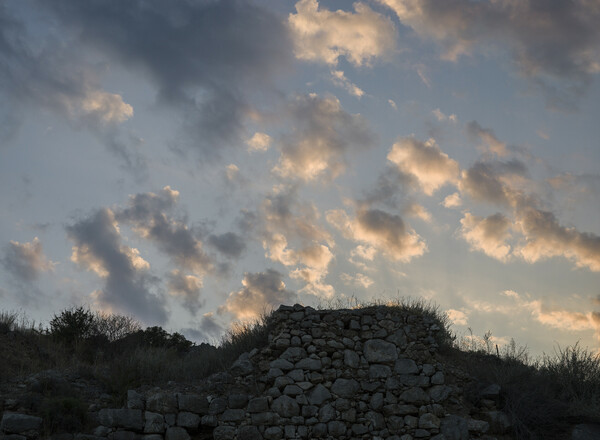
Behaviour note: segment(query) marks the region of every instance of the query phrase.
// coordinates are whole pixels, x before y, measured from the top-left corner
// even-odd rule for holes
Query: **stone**
[[[435,403],[441,402],[447,399],[452,391],[450,387],[443,385],[435,385],[429,389],[428,393],[431,398]]]
[[[302,394],[303,392],[302,388],[295,384],[289,384],[287,385],[286,385],[283,391],[283,395],[296,396]]]
[[[142,411],[138,409],[101,409],[98,414],[99,421],[102,425],[110,427],[117,427],[141,432],[144,426]]]
[[[344,364],[349,367],[352,368],[358,368],[360,364],[360,358],[358,354],[354,351],[346,349],[345,351],[344,349]]]
[[[213,439],[216,440],[232,440],[235,438],[236,430],[234,427],[228,426],[217,426],[213,431]]]
[[[286,425],[284,428],[284,434],[286,439],[291,439],[295,438],[296,431],[296,427],[293,425]]]
[[[432,376],[435,372],[435,366],[431,364],[423,364],[422,367],[422,373],[427,376]]]
[[[179,426],[188,429],[193,429],[191,430],[197,429],[200,424],[201,420],[200,416],[196,414],[188,412],[179,412],[177,416],[177,426]]]
[[[470,432],[474,432],[479,434],[483,434],[486,433],[489,429],[489,423],[485,421],[481,420],[473,419],[469,419],[468,422],[468,429]]]
[[[250,400],[247,407],[247,411],[250,413],[254,413],[263,412],[268,410],[268,399],[265,397],[257,397]]]
[[[407,344],[407,338],[405,332],[401,329],[397,329],[393,334],[389,335],[385,340],[394,344],[398,347],[405,347]]]
[[[266,428],[264,432],[263,437],[268,440],[278,440],[282,439],[283,435],[283,431],[280,427],[272,426],[267,428]]]
[[[406,375],[411,374],[418,374],[419,370],[418,365],[411,359],[407,359],[403,358],[397,360],[394,366],[394,372],[398,374]]]
[[[383,406],[384,401],[384,397],[382,393],[376,393],[371,396],[370,401],[370,408],[376,411],[379,411]]]
[[[429,403],[430,399],[429,395],[422,389],[418,387],[413,387],[403,392],[399,397],[400,400],[410,404],[412,403],[417,404],[424,404]]]
[[[384,417],[381,413],[373,411],[368,411],[365,416],[366,420],[370,422],[370,425],[373,430],[377,430],[378,431],[385,428],[385,421]]]
[[[322,366],[322,362],[320,359],[307,358],[303,359],[302,359],[295,363],[294,367],[299,369],[303,369],[313,371],[317,371],[321,369],[323,365]]]
[[[403,417],[394,415],[393,415],[387,418],[386,427],[393,433],[399,433],[403,427],[404,425],[404,421]]]
[[[371,339],[366,341],[363,347],[363,352],[365,357],[369,363],[386,363],[395,361],[398,357],[396,345],[392,343],[379,339]]]
[[[203,415],[201,419],[201,425],[204,426],[212,427],[217,426],[218,422],[217,416],[215,415]]]
[[[257,427],[251,425],[247,425],[239,428],[238,430],[237,439],[240,440],[262,440],[263,437]]]
[[[287,373],[287,377],[291,378],[292,380],[296,382],[300,382],[304,380],[304,371],[301,369],[295,369],[293,370],[292,370]]]
[[[178,409],[177,406],[177,396],[173,394],[165,392],[161,392],[153,395],[147,398],[146,404],[146,408],[148,411],[162,413],[176,413]]]
[[[333,384],[331,388],[332,392],[340,397],[347,398],[353,397],[359,390],[360,386],[358,382],[354,379],[350,379],[338,378]]]
[[[332,394],[330,392],[326,387],[321,384],[317,384],[310,393],[308,397],[308,400],[311,405],[315,405],[320,406],[324,402],[332,398]]]
[[[252,363],[249,359],[249,353],[243,353],[232,365],[230,369],[231,374],[235,376],[245,376],[250,374],[254,371],[254,367]]]
[[[318,416],[319,422],[326,423],[336,418],[336,410],[330,404],[326,404],[319,409]]]
[[[351,426],[352,432],[356,435],[362,435],[367,433],[368,432],[368,428],[366,425],[362,424],[354,424]]]
[[[340,421],[331,421],[327,423],[328,432],[329,436],[331,436],[334,438],[340,438],[340,437],[345,435],[346,433],[346,425],[344,422]]]
[[[469,436],[468,425],[467,421],[463,418],[459,416],[455,415],[449,415],[441,420],[440,429],[440,433],[444,435],[447,440],[469,440]]]
[[[245,408],[248,402],[248,395],[239,393],[233,393],[228,396],[228,404],[229,408],[234,409],[236,409]]]
[[[197,395],[191,394],[178,394],[178,406],[180,411],[185,411],[194,413],[202,415],[208,414],[209,406],[208,399],[204,396]]]
[[[139,393],[134,390],[128,390],[127,393],[127,408],[130,409],[139,409],[143,410],[144,408],[144,397]]]
[[[279,358],[271,362],[270,362],[269,366],[272,368],[276,368],[281,370],[284,371],[288,371],[294,368],[294,364],[288,360]]]
[[[11,433],[18,434],[27,431],[39,431],[42,427],[43,419],[39,417],[16,413],[5,412],[0,423],[0,430],[6,433]]]
[[[166,431],[165,436],[165,440],[190,440],[191,438],[187,431],[184,428],[180,427],[169,427]]]
[[[251,420],[252,424],[257,425],[270,425],[276,423],[277,419],[277,414],[270,412],[263,412],[251,414]]]
[[[281,354],[280,358],[292,362],[296,362],[307,357],[306,350],[300,347],[289,347]]]
[[[430,413],[426,413],[420,416],[418,424],[419,428],[426,429],[438,429],[440,426],[440,420],[434,415]]]
[[[324,437],[327,435],[327,425],[324,423],[318,423],[314,425],[312,429],[312,433],[313,437],[319,438]]]
[[[144,427],[144,433],[150,434],[157,433],[161,434],[165,432],[165,423],[163,415],[158,413],[154,413],[147,410],[144,414],[144,418],[145,422]]]
[[[120,430],[113,432],[109,433],[108,438],[110,440],[136,440],[138,436],[137,435],[136,433],[131,431]]]
[[[386,365],[376,364],[372,364],[369,368],[369,379],[374,380],[384,378],[386,378],[391,375],[391,369],[390,367]]]
[[[225,398],[219,397],[221,398],[216,398],[212,399],[209,405],[209,414],[214,415],[221,414],[227,407],[227,401]]]
[[[300,409],[298,404],[295,399],[285,395],[282,395],[273,401],[271,408],[274,411],[282,417],[290,417],[299,415]]]
[[[163,436],[159,434],[147,434],[149,435],[144,435],[140,438],[143,440],[163,440]]]
[[[223,422],[238,422],[244,419],[245,417],[245,410],[243,409],[232,409],[228,408],[221,414],[220,419]]]
[[[445,378],[443,372],[439,371],[438,370],[431,378],[431,383],[435,385],[441,385],[445,383]]]

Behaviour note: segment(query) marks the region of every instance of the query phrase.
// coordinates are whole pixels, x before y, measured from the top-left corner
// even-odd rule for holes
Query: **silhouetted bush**
[[[57,340],[72,346],[77,342],[97,334],[96,320],[93,312],[87,308],[81,306],[63,310],[59,315],[55,315],[50,322],[50,334]]]

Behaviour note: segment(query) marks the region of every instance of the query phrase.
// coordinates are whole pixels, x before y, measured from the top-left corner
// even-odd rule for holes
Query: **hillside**
[[[406,440],[423,439],[585,439],[597,438],[592,422],[598,422],[598,394],[584,396],[549,381],[548,367],[527,365],[506,353],[504,357],[457,350],[443,314],[419,302],[392,306],[375,306],[352,309],[321,310],[300,306],[282,306],[258,325],[243,327],[229,335],[218,348],[207,345],[193,346],[180,335],[171,335],[156,328],[132,331],[110,342],[93,334],[71,345],[57,342],[50,334],[20,330],[4,331],[0,336],[3,359],[0,380],[3,416],[0,428],[6,438],[115,439],[270,439],[313,438]],[[571,365],[581,367],[590,354],[573,347]],[[582,378],[589,392],[597,384],[592,377]]]

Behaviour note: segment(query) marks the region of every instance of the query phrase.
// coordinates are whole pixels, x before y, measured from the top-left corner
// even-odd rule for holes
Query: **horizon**
[[[451,5],[433,0],[298,1],[158,2],[6,0],[0,4],[0,179],[3,207],[0,222],[0,310],[22,310],[29,318],[46,323],[63,308],[84,304],[95,310],[134,316],[143,324],[180,332],[193,342],[217,342],[233,322],[249,320],[281,304],[388,300],[407,296],[433,302],[450,317],[453,332],[481,336],[491,330],[493,343],[526,345],[534,357],[575,343],[600,351],[600,50],[600,8],[583,0],[567,3],[456,0]]]

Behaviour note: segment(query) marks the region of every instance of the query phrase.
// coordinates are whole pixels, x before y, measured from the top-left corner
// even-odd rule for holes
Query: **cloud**
[[[370,278],[364,274],[358,273],[351,275],[346,273],[342,273],[340,277],[343,282],[347,285],[356,286],[361,287],[365,289],[369,288],[375,282]]]
[[[331,77],[334,84],[338,87],[344,88],[349,94],[355,96],[359,98],[364,95],[364,91],[350,81],[345,75],[343,71],[337,70],[331,70]]]
[[[209,312],[204,314],[203,314],[199,321],[195,320],[194,323],[197,323],[197,327],[193,327],[183,328],[181,331],[187,338],[197,342],[206,342],[213,343],[213,345],[217,345],[219,339],[225,332],[225,328],[217,321],[213,312]]]
[[[491,129],[486,129],[482,127],[477,121],[472,121],[467,124],[466,129],[468,135],[473,138],[481,141],[485,143],[490,152],[494,153],[499,156],[505,156],[509,154],[506,144],[499,140]]]
[[[528,207],[521,210],[518,215],[517,222],[525,239],[524,244],[514,251],[528,262],[533,263],[551,257],[560,256],[574,261],[577,267],[585,267],[596,272],[600,271],[600,236],[590,233],[583,233],[574,228],[567,227],[560,225],[553,213],[536,209],[532,207]]]
[[[388,103],[393,109],[397,111],[398,110],[396,102],[391,99],[388,99]]]
[[[471,245],[471,249],[481,251],[487,255],[500,261],[504,262],[508,261],[511,249],[510,245],[506,244],[506,240],[510,238],[510,233],[511,221],[503,215],[499,213],[483,218],[466,212],[461,222],[461,227],[460,232],[463,238]]]
[[[448,120],[449,121],[455,123],[457,122],[457,116],[454,114],[449,115],[449,116],[445,114],[438,108],[437,108],[432,111],[432,113],[436,118],[440,122]]]
[[[430,212],[423,206],[417,203],[411,203],[403,209],[403,214],[409,216],[418,218],[427,223],[431,223],[433,219]]]
[[[455,192],[455,193],[449,195],[443,200],[442,205],[447,208],[453,208],[458,207],[462,205],[462,201],[460,197],[459,193]]]
[[[461,172],[461,179],[459,183],[459,188],[461,192],[465,192],[475,200],[497,204],[503,206],[514,206],[522,200],[522,193],[513,187],[518,183],[525,182],[525,178],[528,174],[528,168],[524,163],[516,159],[504,162],[502,161],[478,161],[470,168]]]
[[[256,151],[261,152],[267,151],[270,145],[272,140],[270,136],[266,133],[256,132],[252,137],[246,141],[248,147],[248,151],[252,152]]]
[[[411,137],[399,139],[393,146],[387,157],[389,161],[395,164],[400,171],[415,178],[423,190],[427,195],[431,195],[439,188],[448,183],[456,183],[458,178],[459,166],[457,162],[449,158],[448,155],[442,152],[433,139],[423,142],[417,140]]]
[[[318,180],[331,181],[343,173],[346,167],[348,154],[366,149],[374,145],[375,136],[371,131],[365,119],[359,114],[352,115],[344,111],[338,99],[333,96],[322,98],[313,93],[308,95],[298,95],[290,102],[288,110],[292,131],[283,137],[280,144],[281,154],[278,164],[272,170],[281,177],[306,181],[314,181]]]
[[[121,159],[126,167],[137,172],[144,172],[145,161],[130,143],[122,139],[119,125],[132,117],[134,112],[132,106],[124,101],[121,95],[103,90],[99,76],[101,69],[87,61],[85,54],[79,47],[71,47],[51,33],[42,41],[37,40],[33,33],[28,33],[26,27],[12,16],[8,6],[3,4],[0,10],[0,96],[11,109],[11,114],[1,123],[11,125],[11,135],[16,134],[16,130],[29,107],[46,109],[56,115],[60,115],[76,128],[85,128],[105,145],[109,151]]]
[[[297,13],[289,15],[288,22],[294,40],[296,57],[302,60],[323,62],[333,66],[338,64],[339,57],[343,56],[354,65],[359,66],[371,63],[374,58],[384,56],[395,48],[395,40],[396,34],[393,24],[387,17],[375,12],[362,2],[353,3],[354,13],[340,10],[332,11],[320,8],[317,0],[300,0],[295,5]]]
[[[466,326],[468,323],[468,316],[466,312],[464,310],[448,309],[446,313],[451,322],[456,325],[462,325]]]
[[[104,280],[103,288],[94,292],[91,298],[103,309],[136,316],[147,324],[157,323],[162,325],[167,320],[168,314],[164,299],[155,289],[158,279],[149,273],[149,264],[140,256],[138,251],[123,244],[118,224],[113,211],[107,208],[103,208],[71,225],[66,227],[68,238],[74,242],[71,259],[75,263],[82,267],[95,273]]]
[[[591,80],[591,76],[600,72],[600,31],[597,24],[600,19],[600,9],[595,1],[579,0],[570,2],[518,1],[507,0],[475,2],[468,0],[454,0],[441,2],[433,0],[377,0],[394,10],[402,24],[409,26],[421,37],[439,42],[444,51],[443,58],[456,61],[460,55],[472,53],[476,50],[489,54],[491,48],[508,47],[520,72],[535,84],[543,89],[550,105],[572,106],[575,99],[581,95]]]
[[[47,259],[43,252],[42,244],[36,236],[31,242],[22,243],[15,241],[10,241],[0,262],[7,272],[20,281],[25,282],[31,282],[36,280],[41,273],[54,270],[55,263]]]
[[[301,291],[315,295],[323,295],[328,297],[333,294],[333,287],[325,284],[323,280],[328,272],[328,266],[334,257],[330,249],[334,244],[328,232],[320,226],[320,214],[314,203],[303,203],[298,198],[296,187],[283,185],[274,188],[262,203],[259,218],[260,232],[267,259],[293,268],[289,276],[307,283]]]
[[[125,67],[157,87],[157,104],[176,111],[185,118],[184,126],[193,139],[189,147],[198,149],[204,159],[219,156],[222,145],[235,145],[244,133],[244,119],[250,108],[247,90],[265,90],[275,74],[291,61],[292,44],[288,30],[282,20],[266,8],[246,1],[165,3],[159,0],[150,0],[142,2],[109,2],[98,0],[75,2],[68,0],[59,0],[51,2],[39,1],[40,6],[53,12],[60,21],[60,25],[73,36],[69,52],[74,48],[100,54],[112,63]]]
[[[194,314],[204,305],[204,301],[201,301],[200,297],[203,284],[202,279],[193,275],[186,275],[176,268],[167,275],[167,283],[168,293],[175,298],[181,299],[186,308]]]
[[[390,258],[397,261],[408,262],[415,257],[423,255],[427,249],[426,244],[416,232],[406,226],[401,217],[378,209],[359,208],[355,218],[350,218],[344,210],[331,210],[326,213],[327,221],[341,231],[345,237],[362,243],[371,246]]]
[[[228,232],[223,234],[217,235],[212,234],[208,238],[207,243],[226,256],[233,258],[239,258],[246,248],[246,244],[243,238],[237,234],[232,232]]]
[[[194,232],[182,221],[175,219],[166,214],[174,209],[180,193],[166,186],[157,194],[151,192],[145,193],[140,193],[130,196],[127,207],[116,212],[116,216],[119,221],[126,222],[132,225],[137,234],[144,238],[154,241],[158,245],[159,249],[171,257],[177,265],[193,271],[198,276],[213,270],[213,261],[204,251],[202,242],[197,238]]]
[[[265,271],[256,273],[245,273],[242,283],[242,289],[230,293],[224,305],[219,308],[219,313],[229,313],[233,315],[235,319],[246,321],[256,319],[264,313],[283,304],[289,304],[296,301],[296,295],[294,292],[287,290],[285,284],[282,280],[282,274],[275,270],[271,269]]]

